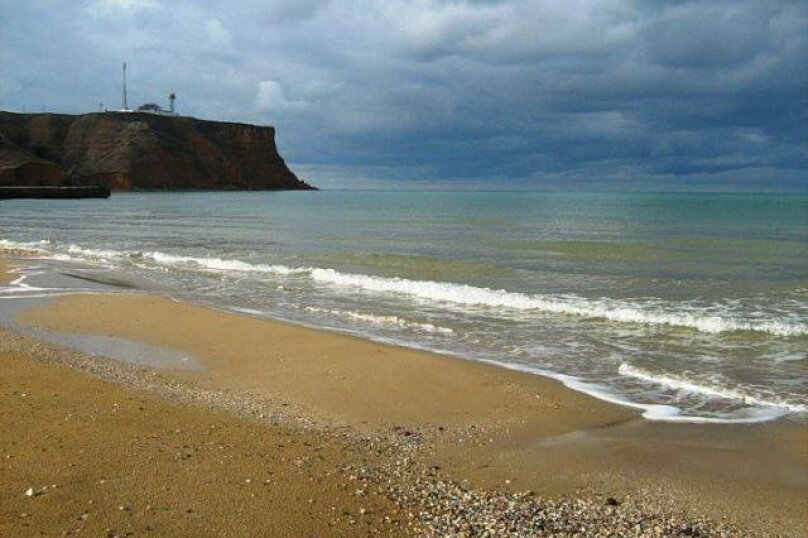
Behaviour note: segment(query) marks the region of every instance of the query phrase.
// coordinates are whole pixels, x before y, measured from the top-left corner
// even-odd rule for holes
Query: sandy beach
[[[7,260],[3,258],[0,258],[0,284],[6,284],[11,281],[11,276],[8,272],[10,266]]]
[[[3,536],[68,535],[109,536],[325,536],[334,535],[361,536],[384,531],[379,519],[393,514],[390,501],[372,492],[358,500],[342,467],[363,457],[325,436],[240,420],[220,411],[195,409],[170,403],[158,396],[130,391],[61,366],[41,363],[23,356],[0,353],[0,380],[3,489],[0,512],[0,532]]]
[[[647,422],[636,411],[575,392],[555,381],[494,366],[223,311],[146,294],[68,295],[17,314],[16,323],[58,333],[121,338],[186,354],[202,367],[155,369],[80,355],[7,332],[1,334],[3,463],[2,534],[58,534],[82,529],[82,533],[236,536],[255,534],[302,536],[391,534],[472,535],[488,528],[495,534],[674,535],[805,535],[808,516],[808,432],[803,425],[780,422],[757,425],[702,425]]]
[[[0,538],[42,536],[141,537],[708,538],[808,538],[808,22],[808,1],[685,1],[415,0],[364,2],[313,0],[93,0],[61,2],[0,1]]]

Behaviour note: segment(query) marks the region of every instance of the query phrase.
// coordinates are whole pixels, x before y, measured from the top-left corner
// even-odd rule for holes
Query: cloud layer
[[[287,160],[317,184],[328,186],[458,186],[502,188],[569,187],[581,188],[806,190],[808,155],[808,8],[804,2],[715,1],[539,0],[389,0],[369,3],[356,0],[233,0],[229,2],[178,0],[101,0],[76,2],[0,0],[0,109],[81,112],[120,106],[120,61],[129,61],[131,102],[164,102],[169,91],[177,91],[179,112],[200,117],[277,125],[279,145]]]

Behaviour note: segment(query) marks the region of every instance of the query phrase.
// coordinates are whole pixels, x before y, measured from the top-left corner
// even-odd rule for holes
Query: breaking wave
[[[682,375],[659,373],[654,373],[642,368],[626,363],[622,363],[617,371],[620,375],[659,385],[669,389],[715,398],[736,401],[748,406],[779,408],[784,409],[790,412],[801,413],[808,411],[808,405],[795,402],[779,397],[767,397],[750,387],[730,388],[717,381],[708,381],[695,380]]]
[[[66,250],[68,254],[98,260],[128,259],[135,262],[145,260],[158,265],[192,270],[306,277],[319,284],[374,293],[393,294],[434,303],[567,315],[581,318],[600,319],[620,323],[687,328],[713,334],[741,331],[756,332],[785,337],[808,335],[808,324],[801,321],[783,318],[746,319],[730,312],[715,314],[686,304],[643,303],[628,300],[605,298],[586,298],[574,295],[556,295],[530,294],[455,283],[347,273],[328,268],[308,267],[291,267],[280,264],[258,264],[215,257],[197,257],[171,254],[158,251],[122,251],[86,248],[76,245],[69,245]],[[52,243],[46,241],[22,243],[0,240],[0,247],[34,249],[41,252]],[[714,305],[716,309],[727,308],[721,305]],[[53,257],[61,256],[57,251]]]
[[[45,254],[49,251],[45,250],[52,242],[45,240],[30,242],[18,242],[4,239],[0,239],[0,249],[7,250],[16,250],[29,252],[39,254]]]
[[[795,336],[808,334],[807,324],[779,319],[753,322],[715,315],[706,315],[687,312],[671,312],[654,305],[646,305],[608,298],[590,299],[571,295],[557,296],[535,295],[445,282],[425,281],[342,273],[332,269],[311,269],[311,278],[317,282],[356,288],[367,291],[382,293],[393,293],[426,300],[472,306],[497,307],[518,310],[529,310],[588,318],[600,318],[615,322],[691,328],[706,333],[715,333],[739,331],[751,331],[767,333],[778,336]]]
[[[307,273],[309,269],[296,269],[281,265],[252,264],[238,260],[228,260],[220,258],[197,257],[169,254],[157,251],[121,251],[98,249],[90,249],[71,244],[67,249],[70,254],[77,254],[88,258],[112,260],[116,259],[127,258],[134,260],[150,260],[158,265],[217,271],[222,272],[268,273],[282,276]]]
[[[219,258],[203,258],[173,255],[163,253],[155,251],[143,253],[141,257],[153,260],[156,264],[172,266],[194,266],[205,269],[224,272],[232,271],[233,272],[266,273],[284,276],[308,273],[308,269],[298,269],[280,265],[252,264],[237,260],[227,260]]]

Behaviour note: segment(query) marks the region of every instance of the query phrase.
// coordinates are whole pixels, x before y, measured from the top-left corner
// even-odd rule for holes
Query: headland
[[[78,115],[56,114],[20,114],[0,111],[0,186],[35,187],[95,186],[113,190],[314,190],[312,186],[301,180],[289,169],[276,148],[274,127],[203,120],[190,117],[162,115],[135,111],[131,112],[109,112]]]

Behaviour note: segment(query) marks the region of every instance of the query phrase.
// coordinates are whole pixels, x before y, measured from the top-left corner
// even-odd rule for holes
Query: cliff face
[[[171,117],[140,113],[101,113],[76,116],[49,114],[17,114],[0,112],[0,130],[8,142],[42,163],[53,165],[63,172],[62,184],[99,184],[118,190],[169,190],[202,189],[220,190],[313,189],[290,171],[278,153],[274,140],[275,128],[241,124],[207,121],[186,117]],[[20,172],[8,172],[12,167],[7,164],[3,173],[3,161],[0,157],[0,184],[10,184],[11,179],[20,182]],[[28,181],[37,181],[36,174],[27,173]]]
[[[51,186],[64,184],[64,176],[60,168],[54,163],[40,158],[10,141],[7,137],[0,133],[0,185]]]

